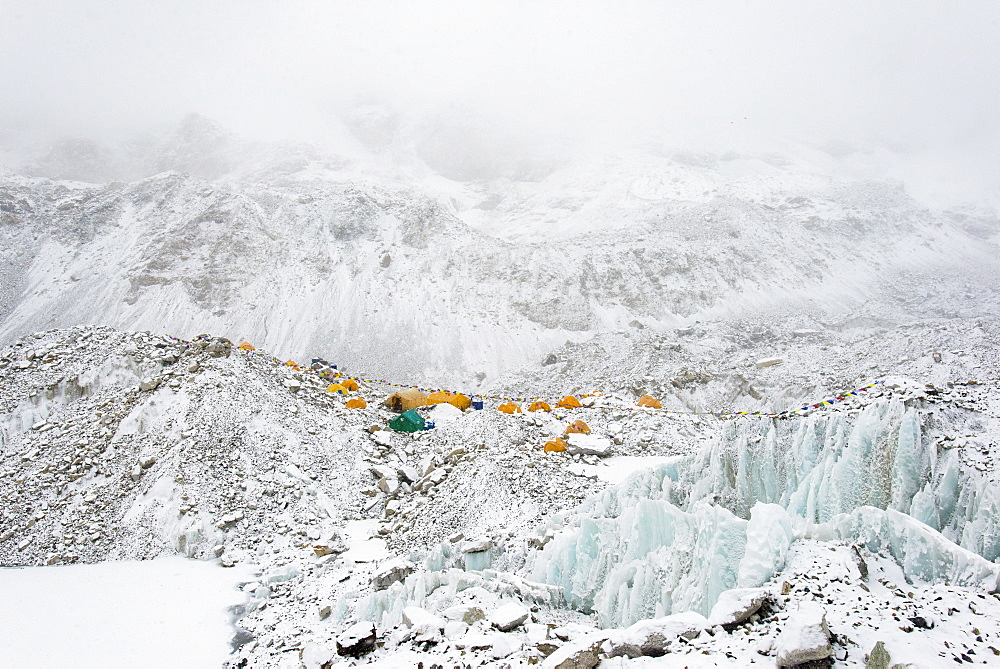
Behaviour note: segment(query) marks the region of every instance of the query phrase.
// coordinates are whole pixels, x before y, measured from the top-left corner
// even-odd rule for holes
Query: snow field
[[[237,589],[237,583],[253,579],[253,570],[249,565],[227,570],[210,563],[171,557],[147,561],[102,562],[97,564],[0,569],[0,592],[4,601],[0,609],[0,656],[4,667],[107,669],[111,667],[138,667],[163,669],[222,667],[230,654],[235,615],[230,609],[245,602],[247,596]]]

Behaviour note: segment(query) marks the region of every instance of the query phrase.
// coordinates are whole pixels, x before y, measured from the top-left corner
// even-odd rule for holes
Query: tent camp
[[[425,421],[415,410],[411,409],[402,413],[389,422],[389,427],[395,431],[411,433],[423,430],[425,426]]]
[[[649,395],[643,395],[638,402],[638,406],[642,407],[660,409],[662,408],[661,402],[657,399]]]
[[[579,408],[582,406],[580,402],[577,397],[573,396],[566,396],[561,400],[557,403],[557,407],[569,409],[570,408]]]
[[[422,391],[413,389],[400,391],[391,395],[384,401],[384,405],[390,409],[397,412],[405,412],[427,404],[428,394]]]
[[[446,403],[450,404],[463,411],[469,408],[472,403],[468,397],[460,393],[455,393],[448,391],[438,391],[430,394],[427,398],[426,405],[432,405]]]
[[[498,411],[508,414],[522,413],[521,407],[512,402],[507,402],[498,406]]]
[[[541,401],[535,401],[529,406],[528,411],[530,412],[534,412],[538,411],[549,412],[551,411],[551,406],[545,402]]]

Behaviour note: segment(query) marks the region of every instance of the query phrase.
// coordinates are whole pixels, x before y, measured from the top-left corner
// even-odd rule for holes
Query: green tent
[[[423,430],[425,425],[425,421],[415,410],[411,409],[401,414],[395,418],[389,423],[389,427],[394,430],[401,432],[406,432],[410,433]]]

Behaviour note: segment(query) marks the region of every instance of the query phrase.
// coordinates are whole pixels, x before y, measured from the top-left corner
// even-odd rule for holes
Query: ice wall
[[[896,400],[876,402],[860,412],[808,417],[798,421],[734,421],[725,426],[720,438],[696,455],[635,474],[585,501],[573,512],[554,520],[563,527],[535,559],[531,578],[563,588],[567,605],[597,612],[602,626],[620,626],[689,609],[707,615],[721,592],[729,588],[762,586],[784,567],[789,548],[797,538],[808,537],[861,543],[873,551],[891,553],[911,581],[942,582],[996,589],[999,566],[992,562],[1000,553],[1000,488],[976,471],[963,468],[956,451],[939,453],[922,439],[919,413]]]
[[[1000,557],[1000,488],[975,469],[962,467],[956,449],[940,452],[922,438],[919,412],[897,400],[875,402],[857,414],[839,413],[806,417],[794,423],[737,421],[726,424],[722,437],[696,456],[676,477],[675,495],[684,507],[704,498],[724,506],[745,519],[756,502],[778,503],[792,514],[818,524],[862,506],[894,510],[911,516],[937,530],[952,541],[993,561]]]

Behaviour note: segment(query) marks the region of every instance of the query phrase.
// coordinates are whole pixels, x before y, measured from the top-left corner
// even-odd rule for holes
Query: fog
[[[963,182],[971,193],[995,193],[1000,177],[1000,5],[986,2],[549,2],[286,2],[44,2],[0,0],[0,144],[12,158],[66,135],[111,142],[176,125],[187,113],[197,112],[244,136],[308,142],[346,151],[352,140],[341,120],[360,105],[376,105],[407,125],[460,123],[540,145],[609,150],[656,142],[721,150],[781,151],[793,142],[891,151],[922,174]]]

